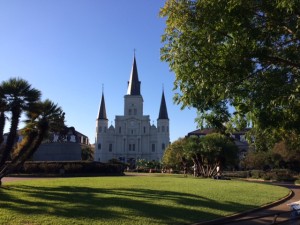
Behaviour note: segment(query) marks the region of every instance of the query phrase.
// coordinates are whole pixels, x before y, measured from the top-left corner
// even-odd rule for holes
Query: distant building
[[[106,162],[112,159],[117,159],[123,162],[131,163],[133,166],[137,160],[140,159],[160,161],[166,148],[169,144],[170,140],[169,127],[169,119],[165,100],[164,91],[162,94],[158,118],[157,121],[157,126],[150,124],[150,115],[143,115],[143,99],[140,88],[141,82],[139,81],[136,60],[134,56],[130,78],[128,85],[127,93],[124,97],[124,115],[119,115],[115,116],[115,125],[108,126],[108,120],[106,112],[104,95],[103,92],[98,115],[96,122],[96,131],[95,154],[94,161]]]
[[[51,134],[49,139],[45,140],[34,154],[32,158],[33,161],[75,161],[82,160],[82,148],[85,146],[89,146],[89,140],[87,136],[77,131],[76,131],[74,127],[67,127],[62,135],[55,134]]]
[[[89,140],[87,136],[77,131],[76,131],[74,127],[66,127],[63,133],[60,135],[52,133],[47,140],[46,138],[34,154],[31,160],[36,161],[74,161],[81,160],[82,147],[89,146]],[[19,134],[16,139],[16,143],[21,142],[24,137],[18,132]],[[7,139],[8,133],[4,134],[4,144]]]

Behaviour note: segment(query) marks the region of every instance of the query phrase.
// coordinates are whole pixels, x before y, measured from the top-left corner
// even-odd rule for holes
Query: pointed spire
[[[164,93],[164,92],[163,90],[162,95],[160,107],[159,115],[158,119],[169,119],[168,116],[168,114],[166,104]]]
[[[130,79],[128,83],[128,86],[127,95],[141,95],[140,92],[140,83],[141,83],[138,78],[137,66],[136,65],[135,53],[134,52],[134,57],[133,64],[131,72]]]
[[[102,95],[99,111],[97,120],[98,118],[98,120],[100,119],[105,120],[109,120],[107,119],[106,110],[104,96],[103,89],[102,91]]]

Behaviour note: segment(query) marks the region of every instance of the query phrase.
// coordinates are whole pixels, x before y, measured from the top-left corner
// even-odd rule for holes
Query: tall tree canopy
[[[194,107],[201,113],[203,118],[207,117],[212,123],[216,122],[217,126],[230,120],[230,116],[228,106],[232,106],[237,110],[234,114],[238,122],[245,120],[250,121],[253,126],[263,130],[280,128],[300,132],[300,29],[300,0],[268,0],[264,1],[240,0],[221,1],[217,0],[167,0],[160,12],[161,16],[166,18],[166,28],[162,40],[164,44],[161,50],[161,58],[169,64],[171,70],[175,72],[176,78],[174,84],[174,89],[179,91],[175,95],[175,102],[185,107],[190,106]]]
[[[194,165],[195,169],[195,175],[199,176],[208,177],[213,176],[217,174],[217,167],[222,168],[229,166],[236,166],[238,157],[238,149],[234,142],[228,137],[224,135],[217,133],[213,133],[207,135],[203,137],[197,137],[193,136],[178,140],[169,145],[165,152],[163,157],[163,161],[164,165],[168,167],[177,169],[181,167],[184,171],[185,174],[191,165]]]

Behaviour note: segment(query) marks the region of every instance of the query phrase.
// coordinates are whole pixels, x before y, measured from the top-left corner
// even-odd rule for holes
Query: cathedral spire
[[[100,119],[105,120],[109,120],[107,119],[106,110],[104,96],[103,89],[102,91],[102,95],[99,111],[97,120],[98,118],[98,120]]]
[[[138,78],[137,66],[136,65],[135,52],[134,54],[134,58],[131,72],[130,79],[128,83],[128,86],[127,95],[141,95],[140,92],[140,83],[141,83]]]
[[[158,119],[169,119],[168,116],[168,114],[166,104],[164,93],[164,92],[163,90],[162,95],[160,107],[159,115]]]

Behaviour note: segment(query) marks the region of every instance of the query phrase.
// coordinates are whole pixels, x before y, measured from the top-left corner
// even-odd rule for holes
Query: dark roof
[[[198,129],[191,132],[189,132],[187,136],[195,135],[199,136],[201,135],[205,135],[216,132],[213,128],[205,128],[203,129]],[[243,135],[251,129],[249,128],[244,129],[246,130],[234,132],[231,134],[236,135]]]
[[[99,120],[100,119],[109,120],[107,119],[106,110],[104,96],[103,92],[102,95],[101,102],[99,110],[98,117],[97,119]]]
[[[210,128],[207,128],[203,129],[198,129],[194,131],[188,133],[188,136],[195,135],[206,135],[212,133],[216,132],[215,131],[214,129]]]
[[[138,74],[137,69],[135,55],[134,57],[133,64],[131,72],[130,79],[128,82],[128,86],[127,95],[141,95],[140,92],[140,85],[141,83],[138,78]]]
[[[165,99],[164,92],[162,92],[162,95],[160,107],[159,115],[158,119],[169,119],[168,116],[168,115]]]

